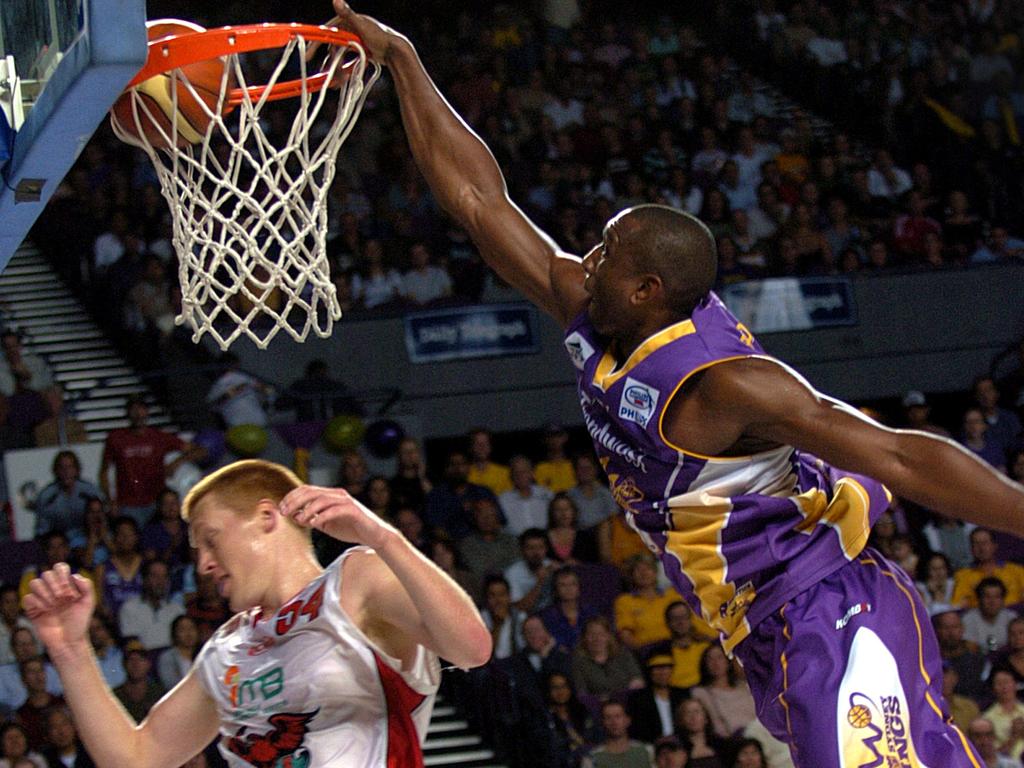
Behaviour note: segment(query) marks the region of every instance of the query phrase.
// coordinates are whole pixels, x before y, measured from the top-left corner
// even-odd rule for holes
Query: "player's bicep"
[[[215,702],[202,687],[194,667],[186,677],[156,704],[139,727],[140,742],[146,758],[139,763],[160,768],[176,768],[206,747],[218,735],[219,717]]]
[[[433,650],[429,632],[417,606],[392,570],[374,553],[362,553],[349,556],[343,579],[342,607],[366,636],[388,654],[407,662],[414,658],[416,645],[422,645]]]

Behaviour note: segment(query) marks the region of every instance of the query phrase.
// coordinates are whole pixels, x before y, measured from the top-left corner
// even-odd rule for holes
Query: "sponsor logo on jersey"
[[[573,364],[578,370],[582,371],[587,361],[594,353],[594,349],[579,332],[574,332],[566,338],[564,343]]]
[[[835,629],[838,631],[843,629],[848,625],[852,618],[863,613],[870,613],[872,608],[870,603],[862,602],[852,606],[847,610],[842,618],[836,620]]]
[[[743,616],[756,597],[756,590],[752,582],[748,581],[737,589],[735,595],[730,601],[722,603],[719,608],[720,618],[732,620],[739,616]]]
[[[647,469],[644,462],[645,456],[625,442],[611,434],[611,426],[608,422],[601,424],[588,406],[590,400],[581,395],[581,403],[583,403],[583,415],[585,424],[592,439],[596,444],[607,451],[620,457],[628,463],[647,474]]]
[[[631,378],[627,377],[622,393],[617,414],[620,419],[636,423],[641,427],[646,428],[656,409],[660,395],[660,391],[648,385]]]
[[[310,751],[303,746],[310,721],[319,713],[319,708],[313,712],[297,713],[279,713],[269,717],[267,723],[273,728],[269,731],[257,734],[249,730],[248,726],[244,726],[238,730],[234,736],[226,740],[226,746],[228,750],[256,768],[305,768],[312,763]]]
[[[280,698],[285,688],[285,673],[282,667],[275,667],[261,674],[245,678],[241,678],[239,668],[233,665],[227,668],[223,680],[234,715],[238,717],[251,717],[280,709],[287,705],[287,698]]]

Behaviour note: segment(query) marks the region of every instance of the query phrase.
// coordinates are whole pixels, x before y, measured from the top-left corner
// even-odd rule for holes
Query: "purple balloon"
[[[223,455],[226,449],[226,442],[224,433],[219,430],[209,428],[200,431],[195,435],[192,441],[195,445],[205,448],[207,456],[201,461],[196,463],[203,468],[208,468],[217,464]]]
[[[392,420],[385,419],[373,423],[367,428],[364,441],[367,448],[373,456],[382,459],[392,458],[397,451],[400,443],[405,436],[405,432],[401,425]]]

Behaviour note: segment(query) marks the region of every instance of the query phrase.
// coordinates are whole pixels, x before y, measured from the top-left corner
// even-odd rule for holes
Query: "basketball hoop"
[[[335,174],[335,160],[380,72],[355,35],[335,28],[300,24],[262,24],[206,30],[176,21],[189,29],[150,41],[148,62],[126,89],[127,109],[112,112],[111,123],[118,138],[142,148],[153,162],[173,218],[173,244],[178,255],[182,308],[174,322],[191,326],[196,343],[208,332],[223,350],[244,333],[263,349],[281,329],[300,342],[312,331],[327,338],[341,313],[326,254],[327,216],[326,198]],[[269,74],[250,85],[245,71],[258,72],[252,60],[277,47],[281,56],[263,63]],[[219,87],[209,84],[209,62],[220,60]],[[200,62],[205,62],[205,82],[198,84]],[[182,118],[190,112],[202,120]],[[310,59],[322,55],[318,67]]]

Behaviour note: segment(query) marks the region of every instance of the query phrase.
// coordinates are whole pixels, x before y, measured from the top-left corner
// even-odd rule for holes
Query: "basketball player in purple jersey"
[[[888,488],[925,506],[992,528],[1024,535],[1024,488],[997,474],[951,442],[923,433],[887,429],[816,391],[794,371],[768,355],[712,292],[716,269],[715,241],[704,224],[692,216],[663,206],[645,205],[623,211],[606,224],[602,242],[581,259],[564,253],[509,200],[502,174],[488,149],[441,97],[407,38],[334,0],[342,25],[362,36],[372,56],[389,67],[400,101],[403,122],[415,158],[441,205],[467,230],[490,266],[566,327],[565,344],[576,373],[584,419],[626,519],[657,553],[681,595],[720,633],[724,647],[742,660],[763,722],[775,736],[788,742],[799,768],[874,766],[979,766],[978,757],[942,707],[940,657],[926,612],[909,578],[866,545],[871,525],[890,503]]]

